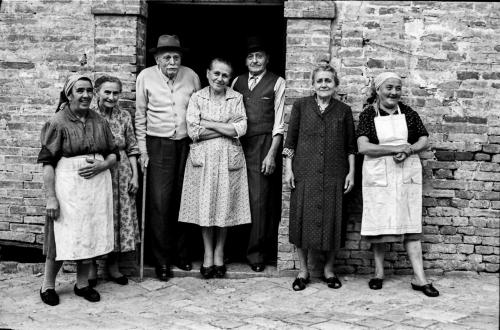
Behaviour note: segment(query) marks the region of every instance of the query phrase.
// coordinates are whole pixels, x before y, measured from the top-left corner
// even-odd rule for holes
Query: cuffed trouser
[[[179,140],[174,140],[167,138],[146,136],[146,145],[149,158],[147,182],[147,230],[151,241],[150,246],[156,266],[173,264],[178,260],[189,260],[188,237],[189,225],[178,222],[178,215],[181,197],[185,165],[189,151],[190,138],[186,138]]]
[[[247,259],[249,263],[263,263],[276,257],[277,251],[277,247],[278,229],[281,216],[282,165],[282,147],[279,148],[276,156],[276,168],[272,175],[266,176],[261,172],[262,163],[270,148],[272,141],[272,134],[265,134],[249,137],[242,138],[242,145],[244,150],[246,161],[249,186],[250,204],[252,220],[247,251]]]

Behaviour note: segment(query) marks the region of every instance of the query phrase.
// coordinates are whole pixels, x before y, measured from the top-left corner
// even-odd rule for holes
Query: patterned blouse
[[[129,112],[121,109],[116,105],[113,109],[110,117],[106,114],[105,110],[103,110],[98,107],[95,108],[95,111],[99,113],[108,123],[115,139],[115,143],[119,150],[124,150],[128,157],[129,156],[140,155],[136,137],[133,128],[131,116]]]
[[[99,153],[105,158],[112,153],[116,154],[117,160],[120,159],[118,149],[114,142],[113,135],[106,121],[98,114],[92,110],[89,110],[85,122],[81,122],[75,114],[67,105],[54,115],[43,127],[41,133],[41,141],[42,147],[38,157],[38,163],[49,164],[55,167],[61,157],[71,157],[95,153]]]
[[[408,143],[412,144],[416,143],[421,136],[429,136],[429,135],[418,114],[418,113],[403,103],[398,103],[399,107],[402,114],[405,114],[408,130]],[[375,144],[379,143],[377,136],[374,120],[376,116],[376,111],[373,105],[367,105],[359,117],[359,122],[356,133],[356,137],[364,136],[368,137],[370,143]],[[380,115],[385,116],[390,115],[382,109],[380,109]]]

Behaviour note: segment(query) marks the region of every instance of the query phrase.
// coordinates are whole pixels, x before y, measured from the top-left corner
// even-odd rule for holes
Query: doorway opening
[[[182,64],[194,70],[200,77],[202,88],[208,85],[206,77],[206,70],[211,59],[215,57],[221,57],[230,61],[234,69],[233,78],[248,71],[245,65],[247,40],[248,36],[259,36],[266,42],[270,59],[267,69],[285,78],[286,56],[286,20],[284,16],[284,0],[239,0],[233,1],[193,0],[191,1],[148,1],[148,8],[146,50],[156,47],[158,37],[164,34],[175,35],[179,37],[181,46],[190,50],[183,55]],[[246,263],[246,241],[248,241],[249,226],[240,226],[235,230],[229,230],[225,254],[229,262]],[[193,260],[199,260],[203,258],[203,248],[201,230],[197,229],[192,232],[190,246],[193,253]],[[155,65],[154,55],[146,52],[146,67]],[[275,265],[277,257],[277,236],[276,243],[270,249],[274,255],[271,259]],[[148,241],[146,237],[146,250],[148,250]]]

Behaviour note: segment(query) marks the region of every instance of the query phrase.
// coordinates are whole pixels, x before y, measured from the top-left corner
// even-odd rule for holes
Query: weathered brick
[[[457,252],[459,253],[470,254],[474,252],[474,245],[470,244],[458,244],[457,247]]]
[[[483,255],[492,254],[493,252],[493,248],[489,246],[475,246],[475,253]]]

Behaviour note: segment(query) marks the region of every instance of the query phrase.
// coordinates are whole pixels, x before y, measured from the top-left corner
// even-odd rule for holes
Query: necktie
[[[251,78],[250,76],[249,89],[252,91],[255,86],[257,82],[257,76],[252,76]]]

